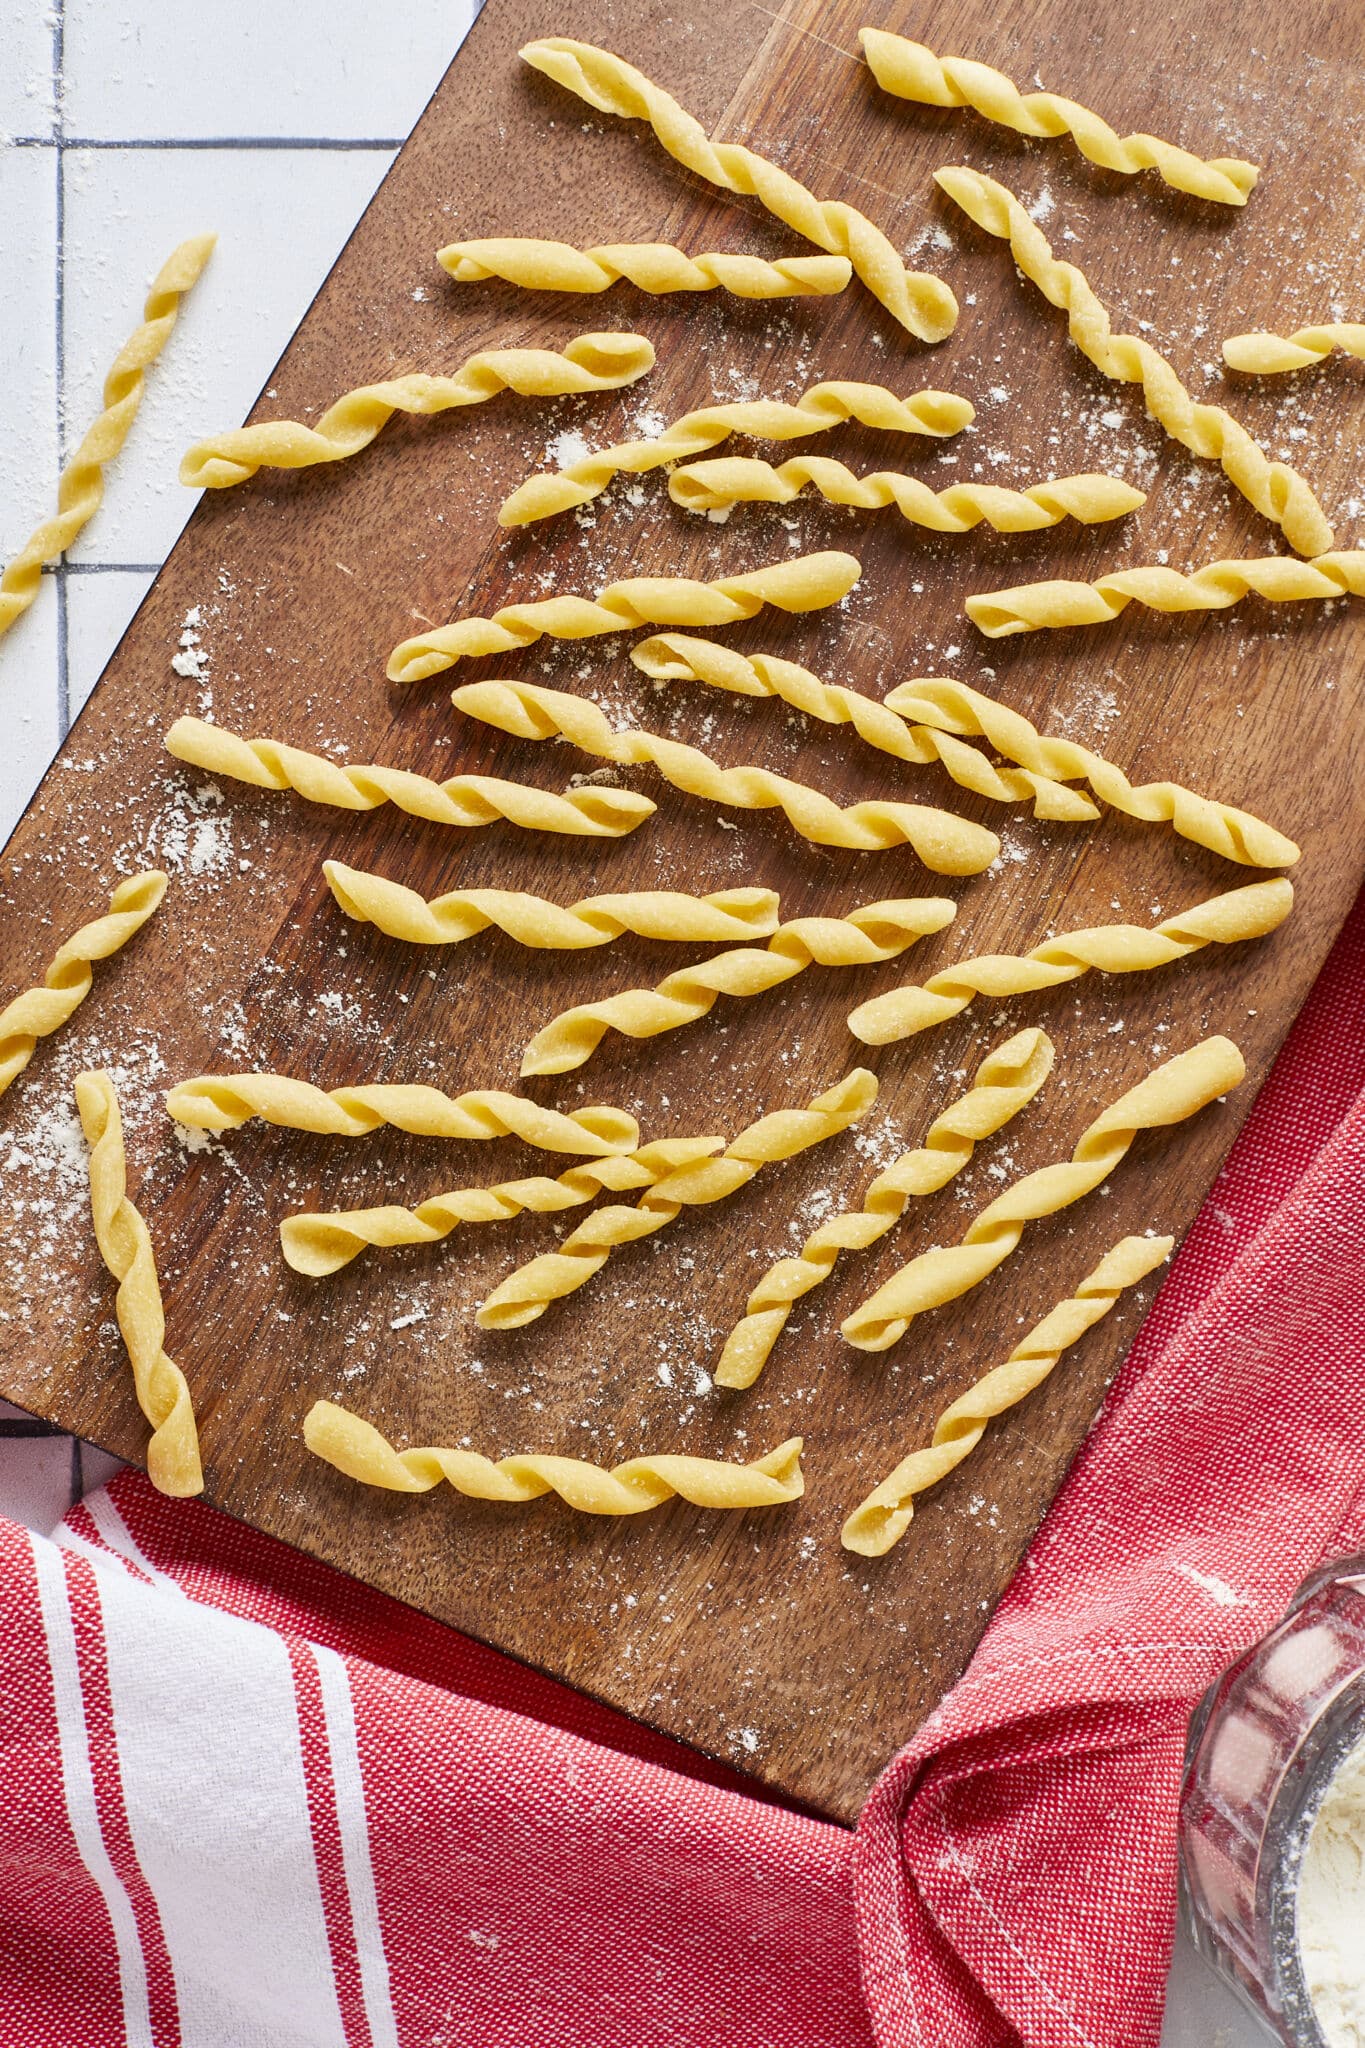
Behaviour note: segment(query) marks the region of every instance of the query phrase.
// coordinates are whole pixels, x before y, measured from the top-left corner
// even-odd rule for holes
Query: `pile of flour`
[[[1298,1934],[1305,1979],[1319,2027],[1330,2048],[1365,2048],[1365,1745],[1361,1743],[1334,1777],[1315,1819],[1301,1871],[1298,1907]]]

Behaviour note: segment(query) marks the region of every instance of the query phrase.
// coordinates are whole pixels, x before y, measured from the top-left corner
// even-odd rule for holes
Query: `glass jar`
[[[1323,1567],[1301,1585],[1284,1619],[1226,1671],[1205,1695],[1190,1724],[1180,1808],[1181,1906],[1195,1948],[1293,2048],[1326,2048],[1304,1977],[1298,1926],[1300,1875],[1314,1821],[1331,1781],[1347,1758],[1365,1741],[1365,1554]]]

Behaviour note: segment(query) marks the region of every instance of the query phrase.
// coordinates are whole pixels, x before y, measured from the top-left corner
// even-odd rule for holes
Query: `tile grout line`
[[[142,137],[104,138],[73,136],[29,136],[7,138],[7,146],[15,149],[52,147],[55,140],[59,147],[89,151],[145,150],[266,151],[396,151],[402,148],[405,138],[281,137]]]
[[[53,136],[55,151],[56,198],[55,217],[56,258],[54,331],[56,344],[55,383],[56,420],[59,474],[65,468],[66,456],[65,391],[65,170],[64,159],[65,137],[64,88],[65,31],[64,0],[55,0],[52,21]],[[67,565],[64,553],[56,565],[57,613],[57,721],[59,741],[65,739],[70,726],[69,627],[67,595]]]

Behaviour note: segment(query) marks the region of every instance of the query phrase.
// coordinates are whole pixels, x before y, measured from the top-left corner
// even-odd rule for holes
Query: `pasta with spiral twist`
[[[495,1461],[464,1448],[424,1447],[398,1451],[372,1425],[329,1401],[318,1401],[304,1420],[304,1440],[310,1451],[357,1481],[405,1493],[427,1493],[444,1479],[456,1492],[481,1500],[521,1504],[555,1493],[573,1510],[603,1516],[631,1515],[655,1508],[674,1496],[711,1509],[735,1510],[782,1505],[800,1498],[805,1488],[800,1463],[803,1439],[794,1437],[762,1457],[742,1465],[685,1455],[655,1454],[631,1459],[607,1471],[575,1458],[521,1453]]]
[[[1185,1120],[1241,1083],[1246,1066],[1235,1043],[1216,1035],[1162,1063],[1097,1117],[1080,1136],[1069,1160],[1043,1167],[1023,1177],[978,1213],[957,1245],[933,1248],[910,1261],[845,1319],[840,1332],[857,1349],[882,1352],[898,1342],[917,1315],[960,1298],[991,1274],[1017,1249],[1028,1223],[1062,1211],[1098,1188],[1126,1155],[1140,1131],[1171,1126]]]
[[[395,413],[426,417],[485,402],[508,391],[535,399],[613,390],[635,382],[655,365],[655,349],[644,336],[607,332],[578,335],[560,351],[522,346],[474,353],[452,375],[407,374],[351,390],[335,401],[313,425],[277,419],[219,432],[195,444],[182,458],[179,475],[183,485],[213,489],[233,488],[264,467],[297,469],[349,459],[370,445]]]
[[[1146,494],[1111,476],[1091,473],[1059,478],[1021,490],[969,482],[955,483],[937,492],[917,478],[887,470],[859,476],[831,457],[797,456],[776,466],[757,459],[727,457],[687,464],[676,469],[669,480],[669,496],[686,510],[709,513],[743,502],[785,505],[794,502],[809,484],[829,503],[860,510],[896,509],[907,522],[938,533],[964,534],[984,524],[999,532],[1020,533],[1053,527],[1068,518],[1090,525],[1124,517],[1146,502]]]
[[[1272,602],[1328,601],[1350,595],[1365,596],[1365,550],[1333,552],[1305,562],[1285,556],[1216,561],[1187,574],[1157,564],[1115,571],[1089,582],[1055,579],[997,592],[968,596],[966,612],[987,638],[1002,638],[1026,631],[1113,622],[1133,601],[1153,611],[1176,614],[1225,610],[1252,594]]]
[[[457,709],[514,736],[542,741],[562,734],[588,754],[622,764],[651,763],[672,786],[712,803],[753,810],[780,809],[799,836],[820,845],[870,851],[908,844],[927,868],[940,874],[980,874],[1000,852],[996,834],[952,812],[885,799],[869,799],[843,808],[819,791],[754,765],[725,769],[694,747],[639,729],[615,730],[597,705],[574,695],[520,682],[500,680],[463,686],[451,695]]]
[[[1239,372],[1255,375],[1276,375],[1319,364],[1335,350],[1365,360],[1365,323],[1334,322],[1303,327],[1284,337],[1274,332],[1249,332],[1230,337],[1221,344],[1225,365]]]
[[[668,632],[634,644],[630,658],[643,673],[657,680],[694,680],[743,695],[776,698],[827,724],[851,724],[860,739],[881,751],[917,765],[938,761],[957,784],[999,802],[1033,801],[1035,817],[1082,822],[1100,815],[1090,797],[1066,786],[1066,779],[1085,777],[1097,796],[1124,814],[1148,822],[1170,822],[1176,833],[1244,865],[1263,867],[1291,865],[1300,857],[1295,842],[1251,814],[1166,781],[1134,786],[1120,768],[1075,741],[1042,735],[1021,713],[950,678],[914,678],[894,687],[883,702],[824,681],[794,662],[766,654],[745,655],[711,641]],[[1012,766],[997,764],[965,740],[982,737]]]
[[[116,1318],[130,1362],[138,1405],[153,1430],[147,1449],[147,1474],[158,1491],[180,1498],[199,1494],[204,1488],[197,1428],[185,1375],[164,1351],[165,1320],[153,1249],[145,1221],[127,1195],[125,1151],[117,1092],[108,1072],[80,1073],[75,1082],[77,1109],[90,1154],[89,1175],[92,1221],[97,1244],[105,1266],[117,1282]]]
[[[1154,135],[1138,132],[1121,137],[1103,118],[1073,100],[1043,90],[1022,94],[1007,76],[982,62],[956,57],[940,57],[924,45],[887,31],[866,27],[858,32],[864,55],[879,86],[895,96],[942,108],[970,107],[989,120],[1030,138],[1053,139],[1070,134],[1086,159],[1104,169],[1131,176],[1153,168],[1167,185],[1198,198],[1243,207],[1260,174],[1256,165],[1234,158],[1203,159]]]
[[[29,1063],[39,1039],[60,1030],[93,987],[93,963],[114,956],[142,927],[158,909],[167,888],[167,875],[150,869],[123,880],[114,890],[107,913],[85,924],[62,943],[45,970],[42,983],[18,994],[0,1012],[0,1096]]]
[[[782,168],[740,144],[716,141],[667,92],[614,54],[586,43],[559,36],[529,42],[520,52],[522,59],[602,113],[646,121],[668,154],[703,180],[728,192],[755,197],[768,212],[824,251],[847,256],[857,274],[903,328],[924,342],[939,342],[954,330],[959,307],[950,288],[937,276],[907,269],[888,237],[858,210],[842,202],[820,200]]]
[[[775,1111],[748,1126],[718,1155],[681,1167],[645,1191],[637,1206],[610,1205],[592,1212],[553,1253],[541,1255],[514,1271],[485,1300],[475,1318],[482,1328],[518,1328],[540,1317],[552,1303],[579,1289],[606,1264],[613,1250],[651,1235],[675,1221],[686,1206],[714,1204],[745,1187],[765,1164],[786,1160],[844,1131],[870,1109],[878,1092],[877,1078],[866,1069],[854,1069],[832,1088],[813,1099],[806,1108]]]
[[[843,968],[876,964],[898,956],[919,938],[943,929],[954,917],[957,905],[947,898],[915,898],[872,903],[843,916],[795,919],[780,927],[765,948],[741,947],[672,973],[654,988],[637,988],[565,1010],[539,1031],[526,1048],[520,1070],[523,1077],[563,1073],[585,1064],[610,1029],[637,1040],[660,1035],[708,1015],[720,994],[744,999],[766,993],[814,965]]]
[[[279,1231],[284,1258],[295,1271],[317,1278],[339,1270],[368,1247],[387,1248],[441,1241],[462,1224],[508,1221],[526,1212],[552,1214],[593,1201],[603,1192],[621,1192],[650,1186],[680,1167],[724,1150],[725,1139],[717,1135],[659,1140],[637,1150],[575,1165],[558,1177],[530,1176],[488,1187],[467,1187],[436,1195],[411,1208],[395,1204],[336,1212],[299,1212],[281,1221]]]
[[[543,1150],[590,1157],[629,1152],[638,1147],[639,1131],[633,1115],[599,1104],[565,1114],[501,1090],[483,1089],[452,1096],[426,1084],[371,1084],[328,1089],[272,1072],[229,1076],[201,1076],[178,1083],[166,1095],[166,1109],[173,1120],[187,1127],[216,1131],[235,1129],[255,1118],[279,1127],[328,1136],[359,1137],[387,1125],[415,1135],[465,1142],[514,1137]]]
[[[652,680],[695,680],[742,695],[776,698],[827,724],[849,724],[863,742],[897,759],[923,766],[938,761],[957,785],[1001,803],[1033,802],[1035,817],[1079,823],[1100,816],[1090,798],[1029,767],[1022,770],[999,766],[956,736],[956,729],[942,733],[928,723],[915,727],[878,700],[841,686],[827,684],[805,668],[784,658],[763,654],[745,655],[709,640],[667,632],[634,644],[631,661]],[[934,681],[925,688],[958,688]]]
[[[653,295],[722,289],[737,297],[750,300],[835,295],[847,287],[853,268],[846,257],[826,255],[768,260],[740,252],[710,252],[692,256],[672,244],[634,243],[599,245],[582,251],[563,242],[521,237],[502,237],[460,241],[439,250],[437,260],[457,283],[496,279],[536,290],[600,293],[622,279]]]
[[[176,323],[181,299],[196,282],[217,243],[215,234],[189,238],[174,250],[154,280],[144,305],[143,320],[117,354],[103,385],[101,412],[88,429],[59,479],[57,513],[39,526],[0,575],[0,637],[31,606],[40,589],[42,565],[56,560],[71,546],[98,509],[104,496],[104,468],[122,449],[141,405],[146,371],[161,354]]]
[[[1053,305],[1066,312],[1070,337],[1101,373],[1117,381],[1140,384],[1149,413],[1171,437],[1203,459],[1218,461],[1227,477],[1260,514],[1281,527],[1289,544],[1300,554],[1316,556],[1333,547],[1332,527],[1307,482],[1289,466],[1273,461],[1233,416],[1220,406],[1195,401],[1163,354],[1139,336],[1113,333],[1108,313],[1079,268],[1056,258],[1044,234],[1016,196],[994,180],[974,170],[952,166],[935,172],[935,181],[978,226],[1008,243],[1016,264]]]
[[[521,945],[539,949],[578,950],[610,944],[628,933],[652,940],[696,944],[772,934],[778,926],[779,897],[773,890],[742,887],[699,896],[664,890],[645,890],[587,898],[566,907],[525,892],[496,889],[455,890],[428,901],[411,888],[331,859],[324,862],[324,875],[338,905],[350,917],[373,924],[386,935],[420,945],[457,945],[494,926]]]
[[[407,814],[435,823],[470,830],[503,820],[522,829],[579,836],[618,838],[635,829],[657,810],[651,800],[632,791],[596,787],[558,793],[481,775],[458,775],[441,782],[412,772],[378,765],[345,765],[267,738],[246,739],[197,718],[180,717],[165,735],[164,745],[175,758],[209,772],[270,791],[292,790],[309,801],[361,813],[389,803]]]
[[[770,1267],[749,1295],[745,1314],[730,1332],[714,1376],[716,1384],[730,1389],[746,1389],[756,1381],[790,1316],[794,1303],[831,1277],[841,1252],[866,1249],[887,1234],[900,1220],[912,1199],[923,1199],[939,1191],[970,1162],[977,1144],[1002,1128],[1032,1100],[1051,1073],[1055,1049],[1046,1033],[1033,1027],[1015,1035],[982,1060],[968,1090],[934,1119],[921,1147],[904,1153],[870,1183],[859,1209],[846,1211],[817,1226],[795,1258],[782,1259]]]
[[[907,985],[870,1000],[849,1014],[849,1029],[865,1044],[895,1043],[957,1015],[980,994],[998,1000],[1068,984],[1092,970],[1110,973],[1147,971],[1177,962],[1211,944],[1231,944],[1265,936],[1280,926],[1293,907],[1293,885],[1285,878],[1273,878],[1219,894],[1150,928],[1119,923],[1055,935],[1022,955],[982,955],[942,970],[921,986]]]
[[[1257,867],[1293,866],[1300,854],[1294,841],[1251,814],[1167,781],[1134,785],[1119,767],[1074,740],[1042,735],[1022,714],[950,678],[916,678],[895,686],[884,701],[888,712],[931,728],[945,728],[949,733],[984,738],[1009,760],[1017,762],[1030,777],[1085,778],[1097,796],[1125,815],[1147,822],[1169,822],[1177,834],[1241,864]]]
[[[389,656],[388,679],[405,683],[421,681],[466,658],[520,651],[544,636],[572,640],[631,630],[644,625],[721,626],[755,618],[765,604],[795,614],[837,605],[859,579],[862,569],[856,558],[838,551],[824,551],[707,582],[675,577],[636,577],[613,582],[591,599],[569,594],[501,607],[489,618],[467,617],[400,643]]]
[[[899,397],[883,386],[835,380],[810,386],[795,402],[761,399],[717,404],[694,410],[674,420],[658,435],[591,451],[560,470],[531,475],[502,503],[498,517],[504,527],[522,526],[582,506],[597,497],[618,474],[638,475],[701,455],[737,434],[756,439],[787,441],[822,433],[852,421],[882,431],[944,439],[962,430],[975,416],[970,402],[951,393],[929,389]]]
[[[1129,1236],[1119,1241],[1083,1281],[1016,1345],[1006,1361],[983,1376],[939,1416],[930,1445],[912,1452],[846,1517],[841,1534],[843,1547],[866,1557],[885,1555],[906,1531],[913,1517],[915,1496],[941,1481],[977,1447],[991,1422],[1026,1397],[1049,1376],[1063,1354],[1113,1309],[1123,1291],[1149,1276],[1170,1255],[1174,1238]]]

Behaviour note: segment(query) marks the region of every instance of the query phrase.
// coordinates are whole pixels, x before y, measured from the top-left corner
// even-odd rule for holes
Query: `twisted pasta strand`
[[[234,1076],[200,1076],[177,1084],[166,1096],[167,1111],[174,1120],[188,1127],[217,1131],[235,1129],[256,1117],[275,1126],[329,1136],[358,1137],[388,1125],[416,1135],[467,1142],[513,1136],[542,1150],[592,1157],[634,1151],[640,1135],[633,1115],[599,1104],[565,1114],[497,1089],[474,1090],[453,1097],[424,1084],[374,1084],[325,1090],[288,1076],[265,1072]]]
[[[167,876],[151,869],[122,881],[113,892],[108,912],[80,928],[61,944],[45,971],[42,984],[22,992],[0,1010],[0,1096],[30,1061],[38,1040],[59,1030],[84,1000],[93,985],[92,963],[116,954],[155,913],[167,888]]]
[[[1231,944],[1268,935],[1288,916],[1293,904],[1293,886],[1285,877],[1256,882],[1211,898],[1150,928],[1121,923],[1059,934],[1022,955],[985,955],[957,964],[931,977],[923,986],[905,986],[868,1001],[849,1015],[849,1029],[865,1044],[895,1043],[960,1013],[978,994],[1000,999],[1064,985],[1093,970],[1109,973],[1145,971],[1171,964],[1211,944]]]
[[[480,775],[458,775],[441,782],[410,772],[377,765],[347,766],[266,738],[247,740],[196,718],[182,716],[168,730],[163,744],[174,757],[201,769],[271,791],[293,790],[309,801],[361,813],[391,802],[404,813],[435,823],[469,829],[504,820],[523,829],[579,836],[620,837],[635,829],[657,809],[652,801],[629,790],[595,787],[557,793]]]
[[[521,1453],[496,1461],[462,1448],[426,1447],[397,1452],[373,1425],[328,1401],[318,1401],[305,1419],[304,1436],[308,1449],[347,1475],[364,1483],[406,1493],[428,1492],[444,1479],[457,1492],[476,1499],[523,1504],[553,1492],[578,1512],[610,1517],[644,1512],[675,1496],[702,1507],[730,1510],[782,1505],[800,1497],[805,1489],[799,1461],[804,1440],[794,1437],[763,1457],[743,1465],[685,1455],[658,1454],[632,1459],[607,1471],[575,1458]]]
[[[1073,740],[1043,736],[1022,714],[951,679],[917,678],[896,686],[885,699],[886,710],[912,721],[951,733],[984,738],[1006,758],[1020,763],[1030,778],[1045,782],[1045,777],[1085,777],[1098,797],[1124,814],[1146,822],[1170,822],[1176,833],[1234,861],[1259,868],[1292,865],[1299,859],[1299,848],[1292,840],[1249,813],[1199,795],[1173,782],[1156,782],[1134,786],[1120,768]]]
[[[1204,612],[1227,609],[1252,594],[1273,602],[1295,602],[1365,595],[1365,550],[1333,552],[1305,562],[1286,556],[1216,561],[1188,574],[1158,565],[1116,571],[1090,582],[1051,580],[992,593],[968,596],[966,611],[982,633],[994,639],[1034,630],[1112,622],[1134,600],[1149,610],[1170,613]]]
[[[1338,322],[1304,327],[1285,337],[1272,332],[1251,332],[1228,337],[1221,346],[1225,365],[1237,371],[1257,375],[1276,375],[1320,363],[1336,349],[1365,360],[1365,324]]]
[[[515,236],[458,242],[439,250],[437,260],[456,282],[482,281],[495,277],[521,287],[597,294],[622,279],[652,294],[722,290],[748,300],[835,295],[847,287],[853,269],[846,257],[825,255],[768,261],[748,254],[713,252],[690,256],[672,244],[636,243],[601,245],[582,251],[561,242]]]
[[[422,945],[458,944],[489,928],[498,927],[520,945],[544,949],[582,949],[606,945],[628,933],[655,940],[697,944],[768,935],[777,929],[779,898],[773,890],[754,888],[723,890],[700,897],[672,891],[650,890],[588,898],[566,907],[524,892],[504,890],[457,890],[427,901],[416,890],[329,859],[323,870],[336,902],[348,916],[374,925],[389,936]]]
[[[89,1173],[93,1228],[103,1262],[117,1282],[116,1317],[130,1361],[138,1404],[153,1430],[147,1449],[148,1476],[160,1492],[179,1497],[199,1494],[203,1486],[197,1430],[185,1375],[165,1353],[163,1308],[154,1255],[144,1219],[127,1197],[125,1156],[118,1099],[111,1077],[105,1072],[83,1072],[75,1081],[76,1101],[84,1135],[90,1148]]]
[[[556,1178],[530,1176],[489,1187],[468,1187],[433,1196],[411,1209],[396,1205],[329,1213],[301,1212],[282,1220],[279,1229],[283,1255],[292,1269],[315,1279],[339,1270],[366,1248],[438,1243],[462,1224],[507,1221],[527,1211],[553,1214],[594,1200],[603,1192],[621,1192],[650,1186],[680,1167],[723,1150],[723,1136],[662,1139],[635,1151],[577,1165]]]
[[[968,1090],[934,1120],[921,1147],[904,1153],[869,1184],[859,1210],[847,1211],[820,1225],[806,1240],[798,1257],[780,1260],[771,1266],[748,1297],[746,1312],[728,1336],[715,1375],[715,1384],[735,1390],[755,1383],[789,1317],[795,1302],[830,1278],[841,1252],[866,1249],[890,1231],[912,1201],[939,1192],[970,1160],[977,1144],[1003,1127],[1031,1101],[1051,1073],[1055,1050],[1046,1032],[1031,1028],[1016,1034],[982,1061]]]
[[[920,480],[891,470],[859,476],[835,459],[817,456],[796,456],[776,466],[761,460],[725,456],[676,468],[669,481],[669,497],[688,510],[710,513],[743,501],[785,505],[797,499],[808,484],[830,503],[862,510],[895,508],[907,522],[941,533],[963,534],[983,523],[1000,532],[1017,533],[1053,527],[1069,517],[1088,525],[1121,518],[1145,503],[1145,494],[1119,479],[1095,473],[1060,478],[1021,490],[966,482],[936,492]]]
[[[927,389],[900,398],[883,386],[839,380],[811,385],[795,403],[766,399],[711,405],[680,416],[655,437],[623,443],[589,453],[560,471],[531,475],[505,500],[498,514],[502,526],[522,526],[590,502],[620,473],[637,475],[703,454],[737,433],[755,439],[787,441],[825,432],[853,420],[882,431],[944,439],[962,430],[975,417],[971,403],[949,392]]]
[[[176,323],[180,299],[196,283],[217,241],[215,235],[202,235],[183,242],[173,251],[154,281],[144,305],[143,322],[126,341],[105,378],[101,410],[59,478],[57,514],[39,526],[0,576],[0,636],[33,604],[39,589],[42,567],[68,550],[101,504],[104,490],[103,469],[120,452],[140,407],[147,368],[158,358]]]
[[[966,726],[943,731],[932,729],[943,719],[912,726],[883,703],[851,689],[827,684],[798,664],[768,654],[744,655],[717,643],[681,634],[660,634],[633,645],[630,660],[653,680],[695,680],[745,696],[772,696],[827,724],[850,724],[860,739],[882,752],[920,766],[938,761],[958,785],[999,802],[1032,801],[1037,818],[1074,822],[1092,820],[1100,814],[1089,798],[1029,766],[1023,770],[999,767],[955,735]],[[935,682],[921,685],[926,689],[957,689],[959,685]]]
[[[1085,158],[1105,169],[1131,175],[1153,168],[1170,187],[1203,199],[1243,207],[1260,174],[1256,165],[1234,158],[1203,159],[1158,137],[1140,132],[1121,137],[1098,114],[1065,97],[1041,90],[1022,94],[1008,77],[982,62],[954,57],[941,58],[923,45],[880,29],[864,28],[858,33],[868,65],[881,88],[899,97],[942,108],[970,107],[988,119],[1026,137],[1051,139],[1070,134]]]
[[[1007,242],[1018,266],[1053,305],[1066,311],[1071,339],[1102,374],[1118,381],[1141,384],[1148,411],[1170,436],[1201,458],[1218,461],[1227,477],[1259,513],[1281,527],[1289,544],[1302,554],[1316,556],[1333,546],[1331,525],[1306,481],[1290,467],[1271,460],[1240,424],[1224,408],[1195,401],[1165,357],[1141,337],[1113,333],[1109,315],[1080,269],[1055,257],[1047,239],[1017,198],[1002,185],[976,171],[954,166],[934,173],[936,182],[978,226]]]
[[[609,1205],[591,1213],[553,1253],[542,1255],[514,1271],[485,1300],[476,1315],[480,1327],[502,1329],[520,1327],[540,1317],[551,1303],[580,1288],[606,1263],[614,1249],[653,1234],[673,1222],[686,1206],[718,1202],[748,1184],[763,1164],[787,1159],[845,1130],[871,1107],[879,1088],[875,1075],[857,1068],[803,1109],[773,1112],[745,1128],[720,1155],[680,1167],[645,1192],[636,1206]]]
[[[951,812],[878,798],[842,808],[820,792],[752,764],[727,770],[693,747],[638,729],[616,732],[597,705],[576,696],[525,683],[499,680],[465,686],[452,693],[456,708],[517,737],[543,740],[562,734],[586,752],[617,763],[650,763],[675,787],[711,802],[746,809],[780,809],[800,836],[817,844],[872,851],[906,843],[933,872],[961,875],[982,872],[1000,852],[997,835]]]
[[[1018,1246],[1027,1223],[1066,1208],[1099,1187],[1127,1153],[1140,1130],[1167,1127],[1185,1120],[1239,1084],[1246,1071],[1240,1051],[1229,1038],[1213,1036],[1158,1066],[1106,1110],[1083,1133],[1069,1159],[1023,1176],[978,1214],[957,1246],[933,1248],[911,1261],[865,1301],[841,1324],[842,1335],[859,1350],[884,1351],[897,1343],[917,1315],[961,1297],[992,1273]]]
[[[930,1446],[911,1452],[846,1519],[841,1534],[844,1548],[865,1556],[883,1556],[901,1538],[913,1518],[915,1495],[936,1484],[967,1457],[984,1436],[988,1423],[1023,1399],[1048,1377],[1063,1353],[1112,1310],[1124,1290],[1145,1278],[1169,1256],[1174,1238],[1130,1236],[1121,1240],[1065,1301],[1058,1304],[1013,1350],[1006,1362],[985,1375],[940,1415]]]
[[[958,309],[954,294],[938,277],[907,269],[885,234],[856,209],[842,202],[821,201],[787,172],[744,146],[709,139],[700,123],[663,90],[618,56],[591,45],[558,36],[530,42],[519,52],[524,60],[602,113],[647,122],[668,154],[703,180],[731,193],[753,196],[770,213],[823,251],[848,256],[856,273],[901,326],[924,342],[939,342],[954,330]]]
[[[400,643],[388,658],[388,679],[408,683],[424,680],[464,658],[518,651],[545,636],[572,640],[629,630],[644,625],[719,626],[754,618],[766,603],[795,614],[838,604],[858,580],[862,567],[852,555],[827,551],[776,563],[744,574],[703,583],[689,578],[641,577],[613,582],[591,599],[568,595],[502,607],[489,618],[468,617]]]
[[[779,928],[765,949],[741,947],[669,975],[655,988],[638,988],[562,1011],[530,1041],[522,1058],[522,1076],[564,1073],[585,1064],[609,1029],[635,1039],[652,1037],[693,1022],[708,1014],[720,994],[742,998],[764,994],[814,965],[841,967],[875,964],[897,956],[919,938],[945,927],[957,910],[951,899],[922,898],[885,901],[867,905],[841,918],[816,917],[793,920]]]
[[[582,334],[567,343],[563,351],[525,347],[475,352],[452,376],[409,374],[351,390],[333,403],[313,427],[297,421],[269,421],[219,432],[195,444],[182,458],[179,475],[183,485],[216,489],[234,487],[264,467],[297,469],[349,459],[370,445],[395,412],[425,417],[487,401],[507,391],[535,399],[612,390],[636,381],[655,365],[655,349],[644,336],[611,332]]]

